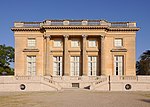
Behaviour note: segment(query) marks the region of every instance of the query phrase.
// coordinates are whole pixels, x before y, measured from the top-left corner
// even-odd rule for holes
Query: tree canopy
[[[140,59],[141,60],[137,61],[136,66],[137,71],[137,75],[150,75],[150,50],[147,50],[144,52],[143,53],[140,57]]]
[[[7,74],[12,74],[13,69],[10,67],[10,64],[14,62],[14,48],[10,46],[0,45],[0,74],[6,73]]]

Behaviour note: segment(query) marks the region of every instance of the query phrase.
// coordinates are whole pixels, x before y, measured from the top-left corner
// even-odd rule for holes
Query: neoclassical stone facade
[[[136,32],[140,29],[136,27],[136,22],[110,22],[103,20],[46,20],[42,22],[15,22],[12,31],[14,32],[15,42],[15,75],[18,76],[52,76],[98,76],[105,75],[103,76],[114,75],[136,76],[135,68],[136,56],[135,58],[136,50]]]

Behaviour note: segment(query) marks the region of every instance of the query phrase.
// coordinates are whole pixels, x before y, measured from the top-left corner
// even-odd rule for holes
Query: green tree
[[[13,74],[13,70],[10,66],[10,64],[14,62],[14,48],[10,46],[0,45],[0,74],[4,74],[2,73],[9,74]]]
[[[147,50],[144,52],[143,53],[140,57],[140,60],[136,62],[137,75],[150,75],[150,50]]]

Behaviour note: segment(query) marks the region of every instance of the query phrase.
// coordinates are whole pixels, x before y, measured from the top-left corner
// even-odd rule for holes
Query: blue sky
[[[141,29],[137,34],[136,51],[137,59],[138,59],[141,53],[146,50],[150,49],[150,0],[0,0],[0,44],[4,44],[9,45],[14,47],[14,41],[13,32],[10,30],[12,26],[13,28],[13,23],[16,21],[42,21],[46,19],[105,19],[109,21],[135,21],[137,22],[137,26],[141,28]]]

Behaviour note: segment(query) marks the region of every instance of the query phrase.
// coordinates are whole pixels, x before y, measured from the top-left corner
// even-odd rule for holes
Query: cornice
[[[141,29],[139,28],[135,28],[137,27],[133,28],[125,27],[122,28],[114,27],[115,28],[111,27],[107,29],[109,30],[107,31],[139,31]]]
[[[138,31],[141,29],[136,27],[129,28],[131,27],[116,27],[102,26],[53,26],[43,25],[45,26],[37,27],[14,27],[10,29],[13,31],[40,31],[48,29],[55,29],[60,30],[64,29],[62,30],[73,29],[77,29],[84,30],[89,29],[87,30],[94,29],[98,29],[96,30],[103,29],[107,31]]]
[[[13,31],[40,31],[42,29],[39,27],[14,27],[10,29]]]

